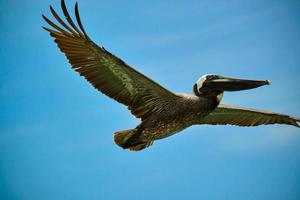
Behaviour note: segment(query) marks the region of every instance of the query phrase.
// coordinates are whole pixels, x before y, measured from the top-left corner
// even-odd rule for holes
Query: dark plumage
[[[121,147],[135,151],[143,149],[153,144],[153,141],[162,138],[167,137],[195,124],[228,124],[242,126],[255,126],[263,124],[287,124],[299,127],[297,123],[298,119],[283,115],[274,113],[221,105],[219,105],[224,91],[233,91],[258,87],[270,83],[267,81],[256,81],[227,78],[215,75],[206,75],[195,84],[194,89],[195,95],[183,94],[176,94],[169,91],[131,67],[123,61],[103,48],[97,45],[89,38],[82,25],[79,15],[77,3],[75,5],[75,14],[79,29],[72,20],[65,6],[64,0],[62,0],[61,5],[63,12],[68,24],[61,19],[50,5],[50,11],[61,27],[51,21],[43,15],[44,20],[55,29],[54,30],[44,27],[54,39],[60,49],[65,55],[75,71],[76,71],[95,87],[99,91],[121,103],[127,106],[133,115],[142,120],[140,124],[134,129],[124,131],[116,132],[114,138],[115,142]]]

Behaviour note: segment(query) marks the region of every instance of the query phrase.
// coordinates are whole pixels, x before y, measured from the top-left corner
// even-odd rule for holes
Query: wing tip
[[[294,124],[294,126],[295,126],[299,128],[300,128],[300,125],[298,124],[299,120],[296,120]]]
[[[42,13],[42,18],[46,21],[49,19],[43,14]]]
[[[79,13],[78,4],[76,1],[75,5],[75,9],[74,7],[75,12],[75,16],[80,29],[83,33],[85,37],[89,40],[90,40],[82,24]]]
[[[290,117],[291,121],[291,123],[290,124],[296,127],[300,128],[299,122],[300,124],[300,118]]]
[[[49,19],[49,18],[42,14],[42,18],[51,26],[57,30],[67,35],[75,35],[83,38],[89,40],[91,40],[84,29],[84,28],[81,22],[78,9],[78,2],[75,2],[75,14],[77,25],[75,25],[75,24],[69,13],[64,0],[61,0],[61,7],[66,20],[67,20],[68,24],[68,25],[59,17],[52,6],[53,5],[49,5],[50,10],[52,14],[56,19],[59,23],[61,25],[65,28],[67,29],[67,31],[58,26]],[[42,28],[48,31],[50,31],[44,28]]]
[[[41,26],[41,28],[47,31],[49,31],[49,29],[47,27],[43,26]]]
[[[50,33],[54,31],[44,26],[41,26],[41,28],[42,28],[48,32]]]

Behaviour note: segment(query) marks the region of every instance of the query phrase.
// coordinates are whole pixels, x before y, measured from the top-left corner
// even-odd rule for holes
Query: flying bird
[[[198,79],[193,88],[194,94],[174,93],[168,90],[141,73],[131,67],[119,58],[109,52],[103,47],[96,44],[90,39],[83,27],[79,15],[77,1],[75,5],[75,14],[78,26],[74,23],[67,10],[64,0],[61,3],[62,10],[65,17],[65,22],[50,5],[50,10],[53,16],[57,20],[58,25],[54,23],[42,14],[44,19],[53,29],[42,27],[51,34],[60,50],[64,53],[72,67],[76,71],[90,83],[99,91],[120,103],[124,104],[131,112],[136,117],[141,119],[141,123],[135,128],[128,130],[119,131],[114,134],[114,142],[122,148],[134,151],[138,151],[148,147],[156,140],[165,138],[179,132],[188,127],[199,124],[249,126],[256,126],[266,124],[285,124],[300,127],[297,122],[300,122],[300,119],[281,114],[265,111],[220,104],[224,91],[236,91],[256,88],[261,86],[270,84],[269,80],[250,80],[233,78],[210,74],[205,75]]]

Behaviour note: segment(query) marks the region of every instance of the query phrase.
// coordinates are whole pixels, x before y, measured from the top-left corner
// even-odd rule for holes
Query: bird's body
[[[60,27],[44,16],[43,17],[47,23],[56,30],[43,27],[52,36],[60,49],[66,56],[73,68],[99,91],[119,102],[127,106],[134,116],[141,119],[141,123],[135,128],[128,130],[115,132],[114,139],[117,144],[125,149],[135,150],[133,151],[141,150],[152,145],[154,140],[161,139],[172,135],[190,126],[198,124],[210,124],[214,125],[221,124],[225,125],[228,124],[242,126],[256,126],[264,124],[286,124],[299,127],[298,123],[300,119],[267,111],[263,111],[224,105],[220,104],[224,91],[235,91],[256,88],[271,83],[266,80],[261,81],[229,78],[216,75],[206,75],[200,78],[193,87],[194,95],[190,94],[177,94],[171,92],[128,65],[123,61],[106,50],[102,47],[97,45],[89,38],[82,25],[79,15],[77,4],[75,6],[75,13],[79,28],[74,23],[69,14],[65,5],[64,0],[61,3],[63,12],[68,23],[67,25],[57,14],[50,5],[50,9],[52,14],[62,27]]]
[[[144,120],[134,129],[129,130],[124,133],[131,133],[131,139],[127,145],[135,144],[139,144],[139,146],[147,145],[152,144],[154,140],[162,139],[170,136],[181,131],[186,128],[193,125],[197,124],[199,119],[203,118],[211,112],[217,107],[220,102],[222,94],[217,97],[200,97],[193,95],[181,93],[174,94],[178,97],[171,105],[173,106],[167,106],[158,112],[154,113]],[[115,140],[120,146],[124,146],[124,141],[128,142],[127,138],[124,140],[119,142],[115,136]],[[120,133],[121,135],[125,131],[121,131],[116,133],[116,137]],[[138,150],[134,148],[133,150]]]
[[[177,105],[174,107],[167,107],[159,112],[155,113],[148,118],[142,122],[140,126],[144,128],[141,134],[142,138],[153,140],[160,139],[167,137],[184,129],[196,123],[196,120],[207,115],[216,108],[219,103],[216,99],[208,98],[198,97],[194,95],[184,94],[175,94],[179,97],[175,103]]]

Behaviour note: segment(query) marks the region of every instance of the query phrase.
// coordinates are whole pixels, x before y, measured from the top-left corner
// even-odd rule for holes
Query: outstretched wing
[[[45,30],[49,31],[60,49],[65,55],[74,69],[98,90],[103,93],[121,103],[126,105],[136,117],[144,119],[152,113],[154,112],[158,112],[169,107],[179,97],[169,91],[134,69],[117,57],[113,55],[102,47],[100,47],[91,40],[86,33],[82,25],[79,15],[77,3],[75,5],[75,13],[79,29],[73,22],[66,8],[64,0],[62,0],[61,5],[63,12],[68,24],[61,19],[51,6],[50,7],[51,12],[54,17],[61,26],[58,26],[43,15],[44,20],[56,30],[43,27]]]
[[[215,110],[205,117],[201,119],[199,119],[198,124],[202,124],[223,125],[227,125],[227,124],[239,126],[254,126],[272,124],[286,124],[295,126],[300,128],[300,126],[296,122],[300,122],[300,118],[295,118],[285,115],[271,112],[245,108],[238,107],[225,105],[220,104]]]

